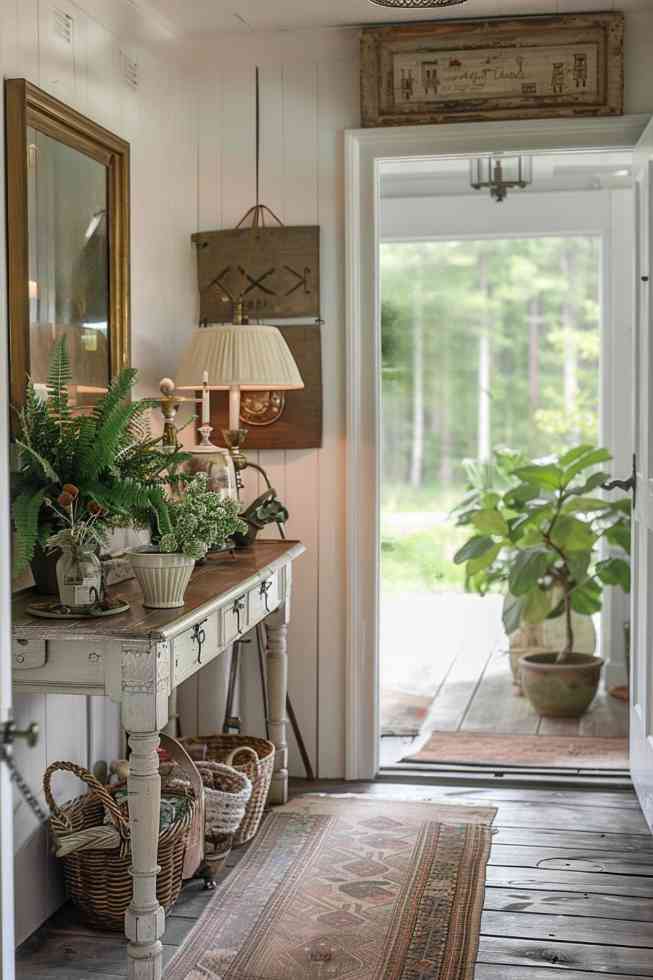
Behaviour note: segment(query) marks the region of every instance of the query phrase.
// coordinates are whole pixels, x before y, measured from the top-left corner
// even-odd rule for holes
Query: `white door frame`
[[[523,152],[595,149],[633,149],[650,118],[644,115],[601,118],[506,122],[359,130],[348,131],[345,136],[347,373],[347,531],[348,589],[346,675],[346,779],[373,779],[378,769],[378,713],[380,454],[380,333],[378,295],[379,216],[378,211],[380,166],[383,161],[496,152]]]

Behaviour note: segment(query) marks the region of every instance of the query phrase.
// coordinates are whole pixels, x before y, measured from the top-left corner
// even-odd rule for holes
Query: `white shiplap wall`
[[[1,67],[4,77],[25,77],[127,139],[132,147],[132,244],[133,364],[143,368],[140,379],[141,393],[156,392],[159,378],[173,370],[181,341],[181,325],[192,319],[195,302],[193,258],[188,240],[195,221],[196,155],[195,124],[190,88],[169,58],[162,60],[148,44],[134,42],[134,38],[160,35],[160,31],[137,16],[132,5],[114,0],[89,0],[91,11],[65,0],[0,0]],[[38,788],[46,765],[59,758],[86,764],[119,754],[117,709],[105,699],[49,695],[15,697],[15,715],[20,727],[37,720],[43,735],[35,750],[17,746],[16,757],[31,785]],[[16,910],[17,942],[25,938],[60,904],[62,893],[59,869],[47,852],[46,838],[23,803],[16,796]],[[54,28],[56,13],[72,18],[72,43],[67,43]],[[76,781],[62,777],[55,787],[63,800],[77,791]],[[126,59],[138,66],[139,87],[131,87],[124,76]],[[4,267],[4,233],[1,262]]]
[[[341,776],[344,770],[344,605],[346,598],[344,539],[345,342],[344,337],[344,232],[343,193],[344,129],[359,125],[358,38],[354,32],[323,32],[300,35],[241,36],[222,42],[193,47],[191,59],[198,68],[197,93],[199,145],[197,230],[233,227],[255,200],[255,68],[261,68],[262,199],[287,224],[320,224],[321,233],[322,346],[324,393],[324,441],[322,450],[263,451],[253,456],[265,467],[290,512],[289,536],[302,539],[308,551],[295,566],[293,612],[290,633],[290,690],[311,758],[323,777]],[[183,723],[188,732],[222,718],[223,676],[210,685],[203,676],[201,688],[192,679],[182,696]],[[254,651],[245,654],[240,709],[249,731],[263,731]],[[291,772],[303,773],[291,739]],[[249,496],[258,491],[257,481],[247,487]]]

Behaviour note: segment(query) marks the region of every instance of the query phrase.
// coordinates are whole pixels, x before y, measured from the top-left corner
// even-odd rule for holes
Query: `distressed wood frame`
[[[24,403],[25,383],[30,364],[29,337],[29,247],[28,224],[27,130],[30,126],[99,162],[107,168],[107,183],[109,270],[109,303],[108,334],[111,378],[130,363],[130,148],[128,143],[24,79],[18,78],[5,81],[6,185],[7,195],[7,269],[11,403],[16,409]]]
[[[361,40],[361,103],[363,128],[374,127],[480,121],[618,115],[623,114],[624,68],[624,15],[617,12],[573,14],[431,22],[363,29]],[[491,49],[500,53],[558,46],[562,50],[572,44],[596,45],[599,88],[596,98],[592,99],[580,92],[549,94],[523,91],[520,95],[480,95],[475,79],[460,78],[460,95],[431,101],[417,101],[409,108],[395,105],[393,57],[398,54],[421,56],[427,52],[460,52]],[[430,79],[422,82],[426,93],[431,83]]]

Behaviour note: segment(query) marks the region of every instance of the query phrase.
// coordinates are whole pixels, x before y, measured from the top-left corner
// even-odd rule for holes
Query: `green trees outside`
[[[444,522],[444,517],[465,487],[465,460],[490,461],[494,448],[509,447],[535,458],[581,442],[596,443],[599,437],[600,239],[589,236],[445,241],[383,244],[381,250],[383,446],[383,576],[386,587],[462,587],[462,579],[450,561],[461,542],[457,531]],[[423,523],[398,519],[407,512],[442,516]]]

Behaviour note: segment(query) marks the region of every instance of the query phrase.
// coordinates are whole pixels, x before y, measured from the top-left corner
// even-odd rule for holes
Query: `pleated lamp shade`
[[[304,383],[288,345],[278,328],[268,325],[241,324],[223,324],[196,329],[183,355],[176,377],[177,389],[201,389],[204,372],[208,373],[208,387],[212,389],[239,388],[245,390],[292,390],[304,388]]]

